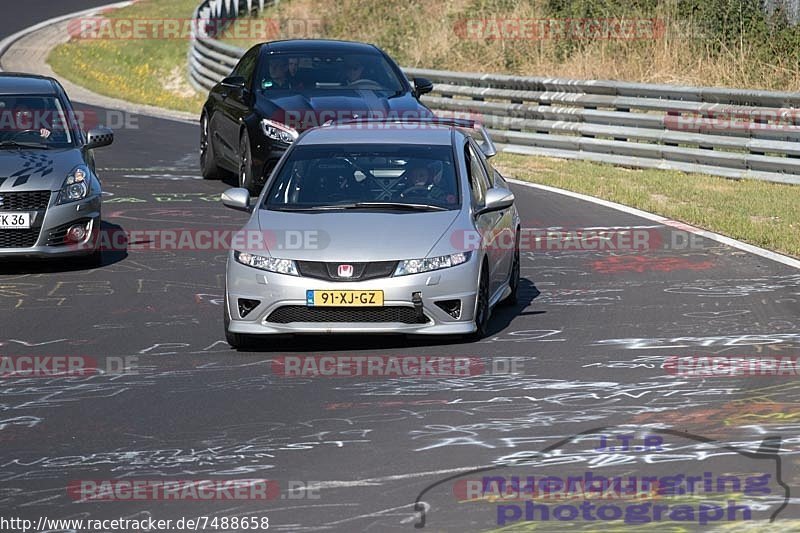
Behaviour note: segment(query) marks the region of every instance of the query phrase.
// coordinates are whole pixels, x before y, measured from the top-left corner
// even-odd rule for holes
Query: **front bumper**
[[[264,184],[279,161],[286,151],[291,145],[267,138],[261,131],[258,131],[251,146],[252,167],[253,175],[260,185]]]
[[[53,205],[58,192],[54,192],[46,209],[28,211],[31,216],[31,226],[30,230],[8,229],[0,229],[0,259],[28,259],[58,257],[73,257],[90,255],[96,251],[99,238],[101,214],[101,198],[99,194],[80,201],[59,205]],[[69,244],[60,243],[60,237],[70,225],[84,223],[90,230],[83,242]],[[28,241],[33,244],[22,246],[15,245],[22,241]],[[21,232],[27,232],[24,236]]]
[[[391,333],[430,335],[455,335],[468,334],[475,331],[473,319],[477,288],[479,261],[474,257],[462,265],[427,273],[350,282],[333,282],[312,278],[271,273],[240,264],[230,254],[226,274],[226,313],[230,320],[228,329],[231,333],[266,335],[272,334]],[[381,321],[296,321],[281,323],[274,321],[277,310],[291,306],[302,314],[301,306],[306,308],[306,290],[382,290],[384,294],[384,308],[327,308],[328,310],[373,309],[393,308],[406,317],[415,311],[415,304],[412,298],[413,293],[420,293],[424,322],[416,323]],[[457,319],[435,303],[460,300],[460,314]],[[238,305],[239,299],[256,300],[261,302],[244,317],[240,316]]]

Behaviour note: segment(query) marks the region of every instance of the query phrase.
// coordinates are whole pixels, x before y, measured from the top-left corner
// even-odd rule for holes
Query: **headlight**
[[[237,262],[252,267],[276,273],[298,276],[299,273],[293,260],[273,258],[274,257],[266,257],[244,252],[234,251],[234,257]]]
[[[262,119],[261,124],[262,130],[268,138],[289,144],[298,138],[299,134],[296,130],[284,124],[266,119]]]
[[[60,204],[81,200],[87,197],[90,191],[90,184],[89,177],[90,173],[87,167],[83,166],[78,166],[68,175],[60,191],[57,203]]]
[[[397,276],[422,273],[451,267],[466,263],[470,258],[472,252],[462,252],[454,254],[430,258],[405,260],[400,262],[395,271],[394,275]]]

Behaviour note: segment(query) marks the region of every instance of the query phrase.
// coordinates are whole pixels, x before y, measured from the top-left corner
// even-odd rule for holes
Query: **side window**
[[[469,182],[474,205],[483,206],[485,202],[485,195],[488,188],[488,179],[484,168],[471,143],[467,143],[465,147],[465,158],[469,174]]]
[[[244,77],[247,82],[247,86],[249,87],[251,83],[253,74],[256,68],[258,58],[260,50],[260,46],[257,46],[248,51],[242,58],[236,66],[231,74],[233,76],[239,76]]]

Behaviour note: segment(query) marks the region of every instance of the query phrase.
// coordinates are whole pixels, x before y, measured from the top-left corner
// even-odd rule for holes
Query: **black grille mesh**
[[[357,263],[297,261],[297,265],[300,275],[306,277],[321,279],[329,281],[361,281],[380,278],[390,277],[396,269],[397,261],[367,262]],[[345,278],[338,276],[338,267],[342,264],[347,264],[353,266],[353,276]]]
[[[26,248],[34,246],[38,238],[40,232],[40,228],[34,228],[30,229],[0,229],[0,248]]]
[[[272,312],[267,319],[268,322],[287,324],[293,322],[327,322],[350,323],[385,323],[390,322],[410,324],[423,324],[430,321],[425,315],[418,319],[417,313],[414,308],[402,306],[367,307],[318,307],[295,305],[281,307]]]
[[[23,192],[0,192],[0,211],[31,210],[37,210],[46,209],[49,203],[51,191],[25,191]]]

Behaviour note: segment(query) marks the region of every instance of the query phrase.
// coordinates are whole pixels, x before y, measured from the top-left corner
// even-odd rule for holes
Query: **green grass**
[[[137,103],[199,113],[206,95],[198,93],[189,85],[186,65],[189,42],[188,37],[179,39],[124,40],[104,39],[74,40],[56,47],[48,58],[48,62],[58,75],[101,94]],[[110,12],[106,15],[110,18],[179,19],[190,19],[198,0],[142,0],[131,6]]]
[[[504,175],[585,194],[612,201],[678,220],[758,246],[800,258],[800,187],[752,180],[734,180],[703,175],[652,169],[634,170],[591,162],[575,161],[501,153],[492,161]]]

